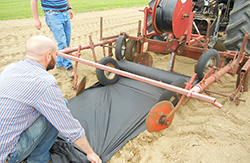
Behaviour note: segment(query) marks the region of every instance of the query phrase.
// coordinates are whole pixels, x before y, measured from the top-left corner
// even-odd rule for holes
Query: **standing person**
[[[88,160],[94,163],[100,163],[102,162],[98,155],[92,149],[86,137],[84,129],[81,126],[78,120],[74,119],[67,106],[67,102],[64,98],[62,93],[56,82],[55,77],[47,71],[54,68],[55,64],[57,49],[56,44],[50,39],[44,36],[33,36],[26,42],[26,59],[9,65],[6,67],[0,75],[0,163],[8,162],[9,163],[20,162],[26,159],[28,163],[48,163],[51,159],[49,150],[54,143],[59,132],[65,136],[69,142],[72,142],[86,153]]]
[[[71,5],[69,0],[41,0],[42,10],[44,11],[46,23],[52,32],[55,40],[56,40],[58,48],[58,50],[61,50],[65,48],[70,46],[71,36],[71,24],[70,19],[74,18],[73,17],[73,13]],[[67,74],[70,78],[74,78],[73,64],[72,64],[71,60],[60,56],[58,56],[56,62],[56,67],[63,69],[65,68],[67,70]],[[36,29],[40,30],[42,27],[42,25],[39,19],[38,13],[37,0],[31,0],[31,8],[33,16],[35,20],[35,25]]]

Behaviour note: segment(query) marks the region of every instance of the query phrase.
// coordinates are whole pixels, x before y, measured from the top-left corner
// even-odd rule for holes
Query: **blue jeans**
[[[45,20],[48,26],[52,32],[55,40],[56,40],[58,48],[58,50],[61,50],[65,48],[65,47],[69,47],[71,39],[71,24],[69,16],[68,11],[62,12],[58,12],[48,11],[46,12],[45,13]],[[60,56],[57,56],[56,65],[57,67],[61,67],[63,66],[67,69],[73,65],[70,59],[65,58]]]
[[[42,115],[40,115],[32,125],[24,131],[21,133],[19,141],[17,145],[16,151],[8,155],[6,159],[7,162],[10,163],[20,162],[27,158],[27,163],[46,163],[50,161],[51,160],[49,151],[52,146],[57,138],[58,132],[54,126],[52,126],[50,122]]]

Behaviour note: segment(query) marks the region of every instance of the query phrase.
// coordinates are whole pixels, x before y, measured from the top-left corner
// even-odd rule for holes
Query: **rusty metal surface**
[[[154,132],[162,130],[168,127],[172,121],[172,120],[174,116],[173,115],[169,118],[168,122],[170,123],[166,124],[164,123],[165,117],[171,112],[173,108],[173,104],[171,102],[167,101],[162,101],[153,106],[146,119],[146,127],[149,132]]]
[[[134,62],[140,64],[147,66],[152,66],[153,62],[153,58],[152,57],[149,53],[145,52],[139,54],[134,58]]]
[[[81,81],[79,85],[77,87],[77,91],[76,96],[82,92],[85,88],[86,84],[86,76],[84,76]]]

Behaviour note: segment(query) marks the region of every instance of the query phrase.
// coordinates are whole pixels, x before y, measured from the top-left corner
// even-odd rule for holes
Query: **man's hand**
[[[88,154],[87,153],[87,157],[90,162],[91,160],[91,163],[102,163],[102,161],[97,154],[93,152],[94,153]]]
[[[35,20],[35,28],[39,30],[42,28],[42,24],[41,24],[40,20]]]
[[[86,136],[83,137],[78,139],[73,143],[77,146],[84,151],[87,155],[88,160],[92,162],[93,163],[102,163],[102,161],[99,157],[93,150],[88,141]]]
[[[74,18],[73,17],[73,11],[74,10],[70,9],[68,11],[70,19]]]
[[[35,28],[39,30],[42,28],[42,25],[39,19],[38,12],[37,4],[37,0],[30,0],[31,4],[31,12],[32,10],[33,17],[35,21]]]

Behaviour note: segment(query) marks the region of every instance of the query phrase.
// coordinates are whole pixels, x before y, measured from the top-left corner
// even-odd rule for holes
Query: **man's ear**
[[[45,61],[49,62],[51,60],[52,54],[51,56],[51,51],[48,51],[45,55]]]

